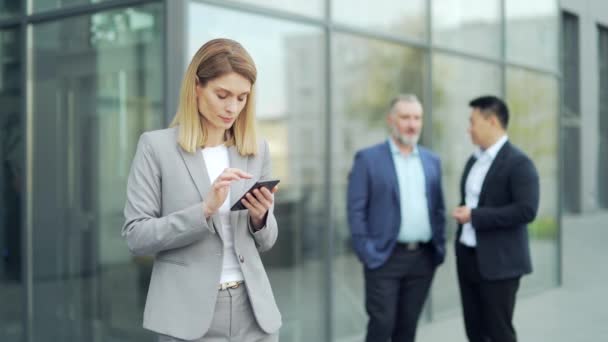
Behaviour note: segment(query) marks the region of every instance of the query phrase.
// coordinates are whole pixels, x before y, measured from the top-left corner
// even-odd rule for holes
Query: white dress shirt
[[[478,149],[475,153],[476,160],[471,168],[466,180],[465,187],[465,205],[471,209],[477,208],[482,187],[486,176],[496,156],[505,143],[509,140],[506,134],[490,147],[485,150]],[[472,217],[470,222],[463,224],[462,232],[460,238],[460,242],[465,245],[471,247],[476,247],[477,243],[475,230],[472,224]]]
[[[234,236],[233,227],[231,226],[229,217],[230,213],[230,192],[218,211],[222,228],[222,237],[224,246],[223,261],[223,266],[221,276],[220,283],[235,281],[240,281],[244,279],[237,257],[234,247]],[[224,170],[229,167],[229,159],[228,150],[225,144],[213,147],[203,148],[202,152],[211,184]]]

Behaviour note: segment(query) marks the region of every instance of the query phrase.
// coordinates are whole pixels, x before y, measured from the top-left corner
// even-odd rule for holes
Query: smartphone
[[[258,189],[264,187],[271,191],[280,181],[281,180],[267,180],[263,181],[259,181],[254,184],[239,200],[234,203],[230,210],[233,211],[243,210],[248,209],[242,204],[241,200],[244,199],[247,194],[252,192],[253,190]]]

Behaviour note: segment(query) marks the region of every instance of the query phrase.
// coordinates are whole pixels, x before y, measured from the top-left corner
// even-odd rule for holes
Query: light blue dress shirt
[[[401,209],[401,225],[397,240],[400,242],[426,242],[430,240],[432,236],[427,202],[425,176],[421,158],[417,146],[415,146],[412,152],[408,156],[404,156],[391,138],[388,138],[389,143],[399,185],[400,203]]]

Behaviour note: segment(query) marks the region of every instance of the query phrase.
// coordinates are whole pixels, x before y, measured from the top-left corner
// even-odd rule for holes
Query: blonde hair
[[[207,141],[208,135],[207,128],[204,124],[198,109],[196,94],[197,80],[201,86],[205,86],[209,81],[232,72],[239,74],[251,82],[252,87],[245,106],[230,129],[226,133],[226,145],[231,146],[235,145],[240,155],[257,155],[257,145],[255,123],[255,83],[257,76],[257,71],[253,60],[246,50],[236,41],[228,39],[214,39],[204,44],[193,57],[187,69],[182,81],[177,112],[169,127],[178,126],[178,143],[185,151],[193,153],[200,147],[204,147]]]

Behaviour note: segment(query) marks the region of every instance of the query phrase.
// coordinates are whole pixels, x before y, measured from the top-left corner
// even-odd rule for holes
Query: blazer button
[[[241,263],[244,263],[244,259],[245,260],[243,256],[241,255],[239,255],[239,259]]]

